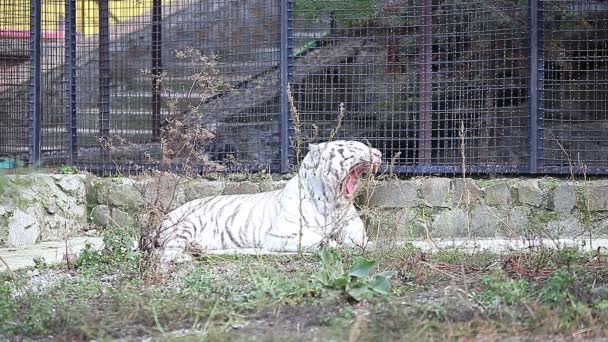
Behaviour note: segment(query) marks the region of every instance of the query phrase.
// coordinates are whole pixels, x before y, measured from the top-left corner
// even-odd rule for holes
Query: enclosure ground
[[[154,272],[143,264],[140,254],[132,251],[132,243],[119,233],[105,237],[103,252],[87,245],[77,260],[51,267],[39,258],[34,267],[0,273],[0,339],[19,340],[77,341],[82,340],[180,340],[184,341],[273,340],[361,341],[374,340],[452,340],[476,338],[484,341],[507,340],[591,340],[608,337],[608,262],[602,248],[591,252],[575,248],[535,248],[517,251],[466,251],[455,249],[441,249],[428,253],[411,245],[378,248],[373,251],[328,251],[322,259],[317,255],[209,255],[198,258],[194,264],[181,266],[169,273]],[[394,271],[389,292],[383,295],[379,272]]]

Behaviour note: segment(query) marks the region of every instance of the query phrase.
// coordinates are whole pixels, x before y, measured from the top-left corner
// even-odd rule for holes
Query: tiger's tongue
[[[344,194],[347,199],[352,199],[354,196],[356,186],[360,177],[369,167],[368,165],[361,165],[354,168],[348,173],[344,188]]]

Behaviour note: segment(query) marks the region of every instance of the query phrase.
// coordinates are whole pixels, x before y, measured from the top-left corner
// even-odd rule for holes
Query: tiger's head
[[[354,198],[357,187],[362,176],[368,172],[377,172],[381,161],[382,153],[378,150],[356,141],[340,140],[315,144],[310,144],[308,153],[303,160],[300,168],[299,175],[306,180],[316,199],[321,200],[320,196],[325,196],[324,200],[337,200],[342,199],[350,201]]]

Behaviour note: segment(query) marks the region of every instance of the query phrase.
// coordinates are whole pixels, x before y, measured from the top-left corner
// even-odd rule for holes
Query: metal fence
[[[21,163],[48,166],[67,164],[94,171],[156,168],[164,160],[179,156],[179,151],[171,150],[171,141],[193,126],[201,133],[190,146],[197,153],[199,168],[288,171],[294,161],[293,140],[297,135],[305,141],[323,141],[336,132],[336,137],[366,141],[382,151],[394,171],[404,173],[514,173],[608,173],[608,2],[597,0],[101,0],[22,0],[0,3],[0,167],[14,167]],[[290,111],[288,84],[297,112]]]

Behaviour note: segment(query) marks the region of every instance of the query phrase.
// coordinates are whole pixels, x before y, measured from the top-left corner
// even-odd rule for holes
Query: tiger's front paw
[[[161,251],[160,256],[160,263],[164,265],[173,264],[177,264],[189,262],[192,262],[193,259],[192,256],[186,253],[182,249],[170,248],[166,248]]]

